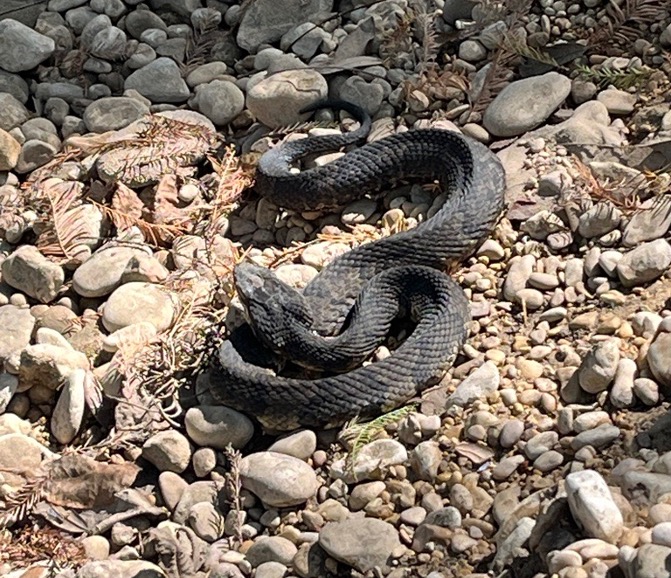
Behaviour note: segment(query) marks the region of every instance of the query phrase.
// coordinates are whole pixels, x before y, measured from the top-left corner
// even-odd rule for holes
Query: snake
[[[458,283],[445,270],[472,255],[492,232],[504,209],[505,173],[497,156],[484,144],[457,131],[435,128],[410,129],[365,143],[372,126],[371,118],[361,107],[345,101],[320,101],[300,111],[309,112],[323,108],[342,109],[359,121],[359,128],[348,133],[320,135],[282,142],[261,155],[256,171],[254,189],[276,206],[295,211],[324,211],[340,208],[366,195],[375,197],[405,182],[436,183],[447,198],[437,212],[416,226],[355,247],[330,262],[300,291],[285,284],[269,269],[246,261],[235,266],[234,283],[249,320],[218,347],[205,389],[214,401],[255,417],[267,432],[282,432],[304,427],[323,428],[337,427],[355,418],[373,418],[405,404],[442,379],[468,337],[471,318],[469,301]],[[398,318],[411,319],[410,334],[386,355],[366,361],[386,339]],[[347,153],[329,163],[297,172],[291,169],[293,164],[309,155],[338,150],[349,146]],[[268,356],[288,358],[293,372],[272,371]]]

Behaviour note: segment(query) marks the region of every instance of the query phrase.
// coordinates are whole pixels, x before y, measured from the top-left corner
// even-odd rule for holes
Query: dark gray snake
[[[306,155],[335,149],[363,139],[370,129],[370,119],[360,108],[341,102],[329,105],[347,110],[361,121],[361,128],[349,134],[314,137],[282,144],[263,154],[257,169],[256,190],[276,205],[297,211],[335,208],[367,194],[379,193],[403,181],[439,182],[449,198],[434,216],[412,229],[357,247],[332,261],[300,293],[284,285],[267,269],[251,264],[240,264],[235,271],[236,287],[251,320],[254,336],[246,325],[220,347],[206,388],[217,402],[255,416],[270,431],[290,430],[301,426],[332,427],[356,416],[370,417],[397,407],[443,377],[466,338],[470,314],[468,302],[461,288],[443,271],[448,264],[471,255],[492,230],[504,207],[505,177],[499,160],[485,145],[457,133],[439,129],[411,130],[365,144],[329,164],[295,174],[290,171],[291,164]],[[313,379],[278,376],[256,363],[255,354],[262,350],[288,355],[293,362],[306,367],[319,367],[327,373]],[[385,359],[358,366],[385,339],[395,318],[408,314],[416,323],[409,337]]]

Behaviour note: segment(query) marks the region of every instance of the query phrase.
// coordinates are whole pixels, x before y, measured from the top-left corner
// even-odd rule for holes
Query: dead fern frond
[[[149,222],[143,219],[117,209],[100,204],[92,200],[89,200],[96,206],[112,221],[117,229],[121,231],[126,230],[134,226],[140,230],[149,244],[155,247],[161,247],[178,237],[187,233],[187,230],[176,225],[158,224]]]
[[[7,496],[5,509],[0,515],[0,529],[10,527],[25,520],[32,511],[36,504],[43,500],[46,492],[47,472],[42,472],[33,479],[28,481],[17,491]]]
[[[178,315],[171,328],[155,337],[139,349],[120,357],[115,369],[122,377],[126,391],[142,391],[147,398],[153,401],[166,420],[176,425],[175,418],[182,411],[176,400],[179,389],[191,382],[200,371],[205,367],[216,346],[220,341],[219,333],[225,309],[215,309],[212,304],[215,294],[213,290],[206,294],[197,286],[197,281],[173,276],[166,281],[167,285],[176,288],[175,292],[181,299]],[[167,406],[171,411],[164,411]],[[183,286],[178,289],[180,282]]]
[[[426,73],[426,71],[435,66],[440,47],[435,22],[437,11],[429,9],[428,0],[413,0],[410,4],[411,10],[413,11],[416,34],[420,43],[420,48],[418,70],[420,76]]]
[[[578,174],[578,179],[576,179],[577,189],[581,189],[591,198],[598,201],[608,201],[619,208],[625,213],[630,214],[639,209],[641,188],[646,179],[641,176],[633,177],[624,179],[618,182],[612,183],[607,181],[603,182],[596,176],[590,167],[582,162],[577,156],[573,156],[572,159],[574,167]],[[622,186],[629,180],[630,187]]]
[[[326,121],[310,120],[311,121],[297,122],[291,125],[278,127],[270,131],[266,136],[273,138],[280,138],[295,132],[306,132],[315,128],[338,128],[338,123],[330,121]]]
[[[548,65],[554,67],[560,67],[559,63],[548,53],[537,48],[528,45],[524,36],[514,33],[506,32],[503,36],[500,45],[501,49],[524,58]]]
[[[49,528],[43,528],[35,525],[22,527],[18,532],[13,534],[6,530],[0,532],[0,563],[9,563],[15,568],[25,568],[37,563],[45,562],[47,567],[55,573],[66,569],[77,569],[88,561],[82,544],[65,534]]]
[[[589,45],[596,50],[604,50],[607,54],[612,55],[625,52],[638,39],[648,26],[663,19],[670,9],[667,1],[663,0],[627,0],[621,5],[615,0],[610,0],[606,10],[607,25],[599,27],[597,31],[589,39]]]
[[[157,183],[164,174],[176,174],[182,176],[190,176],[194,171],[193,166],[209,152],[216,143],[216,134],[207,126],[201,123],[187,122],[158,115],[153,115],[142,121],[143,125],[136,134],[126,139],[110,142],[97,159],[96,167],[101,178],[106,182],[120,182],[132,188]]]
[[[230,443],[225,449],[224,452],[229,464],[229,470],[226,474],[226,488],[231,509],[235,516],[234,529],[234,537],[238,546],[242,544],[244,539],[242,528],[244,517],[241,497],[242,485],[240,476],[242,455],[239,450],[235,450]]]
[[[207,156],[219,179],[215,196],[211,204],[213,208],[213,218],[222,212],[226,212],[232,205],[238,201],[245,190],[253,185],[255,168],[251,163],[246,163],[244,158],[240,158],[236,153],[235,147],[229,146],[224,151],[222,158],[218,160],[213,156]]]
[[[38,236],[36,245],[44,255],[49,256],[59,261],[67,262],[77,261],[77,256],[83,245],[91,242],[90,233],[82,219],[78,208],[81,204],[84,188],[82,183],[52,178],[30,185],[33,192],[32,203],[40,217],[33,227]]]
[[[180,72],[185,77],[196,68],[201,65],[206,63],[211,52],[216,42],[218,22],[212,21],[205,21],[201,23],[199,29],[194,29],[192,33],[187,37],[187,43],[185,51],[185,63],[179,63]]]
[[[413,54],[413,36],[412,31],[414,16],[414,12],[411,6],[402,16],[397,16],[396,25],[386,30],[380,42],[379,54],[383,59],[385,66],[392,67],[396,65],[399,58],[404,58],[406,54]]]
[[[513,74],[513,68],[520,57],[516,54],[503,49],[498,49],[494,54],[491,61],[487,66],[489,67],[481,83],[476,87],[474,83],[471,84],[471,91],[469,95],[472,113],[482,114],[498,94],[509,84]]]

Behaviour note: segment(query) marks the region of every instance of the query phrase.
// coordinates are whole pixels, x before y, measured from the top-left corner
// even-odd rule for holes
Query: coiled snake
[[[449,197],[436,214],[414,228],[357,247],[333,260],[300,293],[279,281],[270,270],[251,264],[239,264],[235,272],[236,287],[251,319],[254,335],[244,327],[221,345],[209,378],[208,393],[218,402],[255,416],[270,431],[290,430],[301,426],[332,427],[356,416],[370,417],[397,407],[443,377],[466,338],[470,313],[468,301],[460,287],[443,271],[448,263],[470,256],[492,230],[504,207],[505,177],[499,160],[486,146],[461,134],[441,129],[411,130],[365,144],[328,164],[295,174],[290,171],[291,164],[306,155],[335,149],[362,140],[370,130],[370,117],[357,106],[342,102],[328,102],[329,107],[345,109],[362,123],[359,129],[349,134],[312,137],[279,145],[263,155],[257,169],[256,190],[276,205],[299,211],[335,208],[367,194],[379,193],[404,180],[438,181]],[[262,344],[269,350],[289,356],[293,362],[308,367],[319,367],[328,373],[314,379],[277,376],[252,360]],[[410,336],[385,359],[356,367],[385,339],[395,318],[407,312],[417,322]],[[323,102],[306,110],[322,108]]]

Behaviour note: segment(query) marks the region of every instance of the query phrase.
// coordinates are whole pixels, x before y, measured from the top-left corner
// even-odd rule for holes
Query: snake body
[[[348,134],[312,137],[279,145],[260,158],[255,185],[260,194],[279,206],[300,211],[335,208],[367,194],[377,194],[404,180],[439,182],[448,199],[435,215],[412,229],[355,248],[332,261],[299,293],[283,285],[270,271],[254,265],[238,265],[235,283],[250,316],[256,337],[273,351],[290,355],[295,363],[336,373],[310,379],[277,376],[243,358],[242,349],[249,348],[249,331],[242,340],[228,340],[221,346],[210,376],[209,392],[216,401],[255,416],[267,430],[281,431],[303,426],[326,427],[338,425],[354,417],[372,416],[395,408],[441,378],[466,338],[470,312],[463,290],[442,271],[449,263],[468,257],[491,232],[504,207],[504,171],[497,157],[483,144],[455,132],[439,129],[412,130],[364,144],[329,164],[294,174],[290,164],[309,154],[335,149],[363,138],[370,129],[370,118],[360,109],[348,103],[328,103],[348,111],[361,121],[361,129]],[[409,337],[385,359],[350,369],[353,360],[359,362],[383,340],[395,316],[408,311],[417,324]]]

